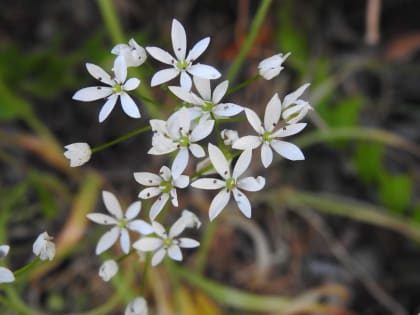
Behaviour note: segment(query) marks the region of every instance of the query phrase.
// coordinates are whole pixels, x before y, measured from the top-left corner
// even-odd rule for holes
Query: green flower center
[[[170,192],[172,188],[172,183],[168,181],[162,181],[159,188],[161,189],[163,193],[170,193]]]
[[[203,105],[202,106],[202,110],[204,111],[211,112],[214,106],[214,103],[210,101],[204,101]]]
[[[189,138],[186,136],[181,136],[179,140],[179,145],[182,147],[187,147],[189,144]]]
[[[178,60],[177,65],[176,63],[176,67],[180,70],[186,70],[188,68],[189,64],[186,60]]]
[[[163,239],[163,246],[167,248],[171,246],[173,244],[173,240],[170,238],[167,238]]]
[[[273,138],[272,139],[272,135],[271,137],[272,133],[268,131],[266,131],[262,134],[262,138],[263,142],[271,142]]]
[[[121,219],[120,221],[119,219],[118,226],[120,228],[125,228],[127,223],[125,219]]]
[[[230,178],[226,180],[226,186],[228,190],[233,190],[236,186],[236,182],[235,178]]]
[[[124,85],[119,84],[115,84],[113,87],[113,93],[116,94],[122,93],[124,91],[123,86]]]

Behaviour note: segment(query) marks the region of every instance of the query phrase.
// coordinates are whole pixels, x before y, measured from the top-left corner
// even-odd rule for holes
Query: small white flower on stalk
[[[142,297],[137,297],[127,305],[125,311],[124,315],[148,315],[148,309],[146,300]]]
[[[111,53],[121,57],[122,55],[125,60],[127,67],[137,67],[143,64],[147,59],[147,55],[145,49],[139,45],[132,37],[127,44],[119,44],[115,46],[111,51]]]
[[[301,150],[296,145],[281,140],[282,138],[299,133],[307,125],[306,123],[286,124],[279,124],[282,108],[281,102],[277,94],[275,94],[268,103],[265,111],[264,124],[261,121],[258,115],[252,109],[245,109],[246,116],[252,128],[259,134],[256,136],[251,135],[242,137],[235,141],[232,147],[236,149],[244,150],[249,149],[255,149],[261,145],[261,159],[263,166],[267,168],[272,163],[273,157],[272,149],[285,158],[291,160],[303,160],[304,156]]]
[[[156,86],[171,80],[180,74],[180,84],[185,90],[189,91],[192,85],[192,81],[190,75],[208,79],[216,79],[221,76],[220,72],[211,66],[198,63],[197,64],[193,64],[196,60],[207,48],[210,41],[209,37],[204,38],[194,45],[187,55],[186,54],[187,44],[186,33],[184,28],[180,22],[173,18],[171,33],[172,44],[176,59],[167,52],[157,47],[146,47],[147,52],[155,59],[161,62],[172,66],[173,67],[161,70],[154,74],[151,81],[151,86]]]
[[[55,254],[55,245],[52,241],[53,237],[49,236],[47,232],[42,232],[37,238],[33,245],[33,250],[34,254],[40,258],[42,260],[47,260],[47,259],[51,261],[54,258]]]
[[[198,229],[201,227],[202,223],[196,214],[186,209],[185,208],[182,212],[181,217],[177,220],[182,220],[185,225],[186,228],[194,228]]]
[[[73,167],[77,167],[82,165],[89,161],[91,157],[92,152],[90,147],[88,143],[84,143],[80,142],[81,143],[73,143],[65,146],[66,151],[64,152],[64,156],[68,159],[70,160],[70,166]]]
[[[147,252],[151,251],[154,252],[151,263],[154,266],[158,265],[167,254],[171,259],[182,262],[183,256],[180,248],[194,248],[199,246],[199,242],[190,238],[176,238],[185,230],[185,222],[178,220],[173,224],[168,233],[166,231],[164,227],[159,223],[155,221],[152,224],[156,237],[144,237],[134,243],[133,247],[140,251]]]
[[[152,143],[152,147],[148,152],[149,154],[158,155],[166,154],[178,150],[177,154],[173,162],[171,171],[174,178],[178,177],[185,169],[188,163],[189,157],[189,150],[197,158],[202,158],[206,155],[204,149],[199,145],[195,143],[205,138],[212,132],[214,125],[214,120],[201,119],[197,122],[192,120],[196,118],[191,110],[184,107],[169,117],[167,121],[152,119],[150,123],[154,132]]]
[[[132,203],[127,209],[124,216],[120,204],[116,197],[111,192],[103,191],[102,195],[105,206],[107,210],[112,216],[100,213],[91,213],[86,216],[92,221],[99,224],[108,225],[115,225],[111,229],[102,236],[99,241],[96,248],[96,254],[98,255],[110,248],[118,239],[120,236],[120,243],[122,251],[126,254],[128,254],[130,249],[130,238],[128,230],[134,231],[140,234],[146,235],[153,232],[151,225],[140,219],[135,219],[139,214],[141,210],[141,202],[139,201]]]
[[[117,102],[118,98],[120,98],[123,111],[130,117],[135,118],[140,118],[141,116],[140,112],[136,104],[127,92],[135,89],[140,85],[140,80],[136,78],[131,78],[127,80],[127,66],[123,56],[118,56],[114,62],[113,71],[116,77],[112,77],[100,67],[90,63],[86,63],[86,67],[88,71],[93,77],[110,86],[95,86],[83,88],[79,90],[73,95],[73,99],[86,102],[98,100],[103,98],[107,98],[107,100],[100,111],[99,116],[99,122],[103,122],[110,114]]]
[[[10,283],[15,281],[15,278],[13,272],[8,269],[8,268],[0,266],[0,284],[3,283]],[[0,248],[0,259],[6,256],[7,256],[8,253],[10,248],[8,245],[1,245]]]
[[[160,196],[153,204],[150,210],[149,215],[150,219],[153,221],[163,208],[170,198],[173,206],[178,207],[178,202],[176,188],[184,188],[188,186],[189,182],[189,177],[185,175],[180,175],[176,177],[173,176],[170,169],[166,166],[162,166],[159,172],[159,175],[148,172],[138,172],[134,173],[135,180],[142,185],[151,187],[143,189],[138,196],[142,199],[148,199],[160,195]]]
[[[225,145],[230,146],[239,138],[238,133],[236,130],[225,129],[223,130],[222,130],[220,134],[223,141]]]
[[[119,269],[117,262],[115,260],[109,259],[111,260],[107,260],[100,266],[99,271],[99,276],[106,282],[107,282],[116,275]]]
[[[213,190],[222,188],[222,190],[215,196],[210,205],[209,214],[210,220],[212,220],[219,215],[221,211],[225,208],[229,201],[232,193],[237,204],[240,210],[246,217],[251,218],[251,205],[248,199],[240,189],[247,191],[259,191],[265,186],[265,178],[259,176],[255,178],[251,177],[240,178],[250,165],[252,157],[252,150],[245,150],[239,157],[235,165],[232,174],[230,170],[229,164],[222,152],[218,147],[209,143],[208,148],[210,160],[216,170],[223,179],[209,178],[202,178],[195,181],[190,185],[196,188]]]
[[[259,73],[264,79],[269,80],[270,80],[277,76],[284,68],[282,65],[285,60],[287,59],[290,54],[291,53],[288,53],[284,55],[280,53],[281,54],[277,54],[265,59],[260,62],[258,67]]]
[[[201,78],[194,76],[193,80],[196,88],[200,96],[199,96],[192,92],[186,91],[184,88],[176,86],[170,86],[169,90],[179,98],[185,102],[194,105],[193,109],[197,110],[202,118],[208,119],[232,117],[242,112],[243,108],[242,106],[232,103],[220,103],[220,102],[227,91],[229,83],[227,80],[218,84],[212,94],[210,80]]]

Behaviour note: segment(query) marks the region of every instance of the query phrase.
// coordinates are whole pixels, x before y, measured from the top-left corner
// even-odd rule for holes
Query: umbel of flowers
[[[142,47],[134,40],[116,45],[111,52],[116,55],[111,74],[95,64],[86,63],[87,71],[102,84],[81,89],[74,94],[73,99],[87,102],[104,99],[104,103],[99,111],[99,123],[105,122],[118,102],[125,114],[132,118],[141,118],[140,110],[130,94],[141,84],[147,84],[136,78],[127,78],[127,68],[141,66],[147,59],[147,54],[167,67],[156,72],[151,78],[150,87],[161,85],[179,77],[179,81],[169,85],[168,89],[178,101],[173,106],[174,110],[165,120],[152,118],[142,126],[150,124],[151,133],[149,155],[166,155],[173,158],[170,164],[161,166],[159,171],[139,169],[134,172],[134,180],[140,185],[138,197],[142,199],[155,198],[150,209],[141,210],[142,204],[140,200],[132,202],[124,213],[116,195],[104,190],[102,195],[107,214],[100,212],[88,214],[88,218],[96,223],[109,226],[109,230],[100,238],[95,251],[98,255],[112,247],[119,239],[120,249],[125,254],[137,253],[141,255],[152,252],[151,265],[157,266],[166,256],[180,262],[183,258],[182,250],[198,247],[200,243],[196,240],[182,235],[192,228],[200,228],[202,221],[191,211],[185,209],[168,230],[162,225],[165,207],[177,212],[184,189],[218,190],[209,205],[209,220],[215,220],[232,200],[241,213],[249,219],[252,215],[252,206],[248,193],[263,190],[266,178],[249,174],[249,168],[255,155],[254,149],[260,148],[260,158],[262,165],[267,169],[274,161],[273,151],[282,157],[291,160],[304,160],[304,155],[298,147],[285,139],[300,132],[307,126],[302,121],[312,106],[300,97],[310,84],[306,84],[281,99],[277,92],[268,100],[263,118],[254,110],[242,104],[236,104],[229,101],[229,81],[212,82],[223,76],[215,67],[203,64],[198,61],[210,44],[210,37],[200,40],[188,51],[186,32],[181,23],[174,18],[171,29],[172,53],[155,46]],[[257,73],[262,79],[271,80],[283,70],[283,64],[291,53],[274,55],[260,62]],[[87,162],[95,151],[86,142],[66,145],[65,157],[69,158],[71,167],[79,166]],[[223,130],[220,134],[217,127],[226,120],[239,115],[246,117],[251,135],[241,135],[235,130]],[[118,271],[118,260],[109,259],[100,266],[99,275],[108,282]],[[139,296],[128,305],[124,314],[147,314],[147,303]],[[138,218],[140,212],[148,214],[149,222]],[[137,233],[138,237],[133,243],[130,239],[130,231]],[[198,166],[197,171],[192,173],[193,166]]]

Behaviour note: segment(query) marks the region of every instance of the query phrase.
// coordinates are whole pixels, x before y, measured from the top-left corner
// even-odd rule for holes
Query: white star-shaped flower
[[[192,92],[186,91],[183,87],[173,86],[169,87],[170,91],[182,100],[195,106],[191,108],[199,111],[201,117],[208,119],[231,117],[238,114],[243,110],[242,106],[232,103],[220,103],[227,91],[229,83],[227,80],[217,85],[212,94],[210,80],[196,77],[193,77],[194,84],[199,94],[199,96]]]
[[[133,300],[127,305],[125,310],[124,315],[148,315],[148,309],[146,301],[143,297],[138,297]]]
[[[68,145],[67,144],[64,148],[67,150],[63,153],[65,157],[70,160],[70,166],[73,167],[77,167],[82,165],[89,161],[92,153],[90,147],[88,143],[73,143]]]
[[[144,237],[134,243],[133,247],[138,250],[144,252],[150,251],[154,252],[151,263],[154,266],[158,265],[167,254],[172,259],[178,261],[182,261],[183,256],[180,248],[194,248],[199,246],[199,242],[190,238],[176,238],[185,230],[185,222],[178,220],[173,224],[168,233],[166,231],[164,227],[159,223],[155,221],[152,224],[156,237]]]
[[[8,268],[0,266],[0,284],[3,283],[10,283],[15,281],[15,278],[13,272],[8,269]],[[0,248],[0,259],[6,256],[7,256],[8,253],[10,248],[8,245],[1,245]]]
[[[42,232],[37,238],[33,245],[33,250],[34,254],[40,258],[42,260],[47,260],[47,259],[51,261],[54,258],[55,254],[55,245],[52,241],[53,237],[49,236],[47,232]]]
[[[91,213],[86,216],[95,223],[106,225],[115,225],[111,229],[102,236],[99,241],[96,248],[96,254],[98,255],[110,248],[118,239],[120,236],[120,243],[122,251],[127,254],[130,249],[130,238],[128,230],[134,231],[140,234],[146,235],[153,232],[151,225],[140,219],[135,219],[139,214],[141,210],[141,202],[139,201],[132,203],[127,209],[124,216],[120,204],[116,197],[111,192],[103,191],[102,195],[105,206],[107,210],[112,216],[100,213]]]
[[[173,206],[178,207],[178,202],[176,188],[184,188],[188,186],[189,182],[189,177],[185,175],[180,175],[174,178],[170,169],[166,166],[162,166],[159,172],[159,175],[148,172],[138,172],[134,173],[135,180],[142,185],[151,187],[143,189],[138,196],[142,199],[148,199],[160,195],[160,196],[153,204],[150,210],[149,215],[150,219],[153,221],[163,208],[170,198]]]
[[[118,56],[115,60],[113,70],[115,77],[112,77],[100,67],[90,63],[86,63],[86,67],[88,71],[93,77],[110,86],[95,86],[83,88],[79,90],[73,95],[73,99],[86,102],[98,100],[103,98],[107,98],[107,100],[101,109],[99,115],[99,122],[103,122],[109,115],[117,103],[118,98],[120,98],[123,111],[129,116],[133,118],[140,118],[141,116],[139,109],[127,92],[135,89],[140,85],[140,80],[136,78],[131,78],[127,80],[127,68],[125,60],[123,56]]]
[[[306,125],[306,123],[287,124],[285,123],[282,125],[278,123],[281,115],[282,105],[280,100],[277,94],[275,94],[268,103],[265,111],[264,124],[261,121],[258,115],[252,109],[245,109],[246,116],[250,124],[257,133],[259,135],[255,136],[251,135],[242,137],[235,141],[232,147],[236,149],[244,150],[249,149],[254,149],[261,145],[261,159],[262,163],[266,168],[272,163],[273,157],[272,149],[285,158],[291,160],[303,160],[304,156],[301,150],[294,144],[280,140],[285,137],[299,133]]]
[[[190,75],[208,79],[218,79],[221,75],[218,70],[211,66],[197,63],[198,64],[193,64],[198,57],[207,49],[210,41],[209,37],[204,38],[195,44],[193,48],[189,52],[186,56],[187,44],[186,33],[184,28],[180,22],[173,18],[171,31],[172,45],[176,58],[175,58],[167,52],[157,47],[146,47],[147,52],[155,59],[161,62],[173,66],[159,71],[152,77],[151,86],[156,86],[171,80],[180,74],[180,85],[185,89],[189,91],[191,89],[192,83]]]
[[[174,178],[179,176],[185,169],[188,163],[189,157],[189,150],[197,158],[204,158],[205,152],[201,146],[195,143],[205,138],[212,132],[214,125],[214,120],[201,119],[197,122],[193,121],[195,119],[194,112],[184,107],[178,111],[171,115],[166,122],[162,120],[149,120],[154,132],[152,143],[152,147],[147,153],[157,155],[166,154],[178,150],[177,154],[173,162],[171,171]]]
[[[147,55],[145,49],[141,47],[133,38],[129,40],[128,44],[119,44],[115,46],[110,52],[118,56],[123,56],[125,60],[127,67],[137,67],[144,63],[147,59]]]
[[[196,188],[213,190],[216,189],[222,189],[214,198],[210,205],[209,214],[210,220],[212,220],[219,215],[221,211],[225,208],[229,201],[232,193],[237,204],[240,210],[246,217],[251,218],[251,205],[247,197],[240,189],[247,191],[259,191],[265,186],[265,178],[258,176],[257,178],[251,177],[239,178],[242,176],[249,166],[252,158],[252,150],[245,150],[239,157],[235,165],[232,174],[230,170],[229,164],[222,152],[218,147],[209,143],[208,148],[210,160],[216,170],[223,179],[209,178],[202,178],[195,181],[190,185]]]
[[[272,56],[261,61],[258,66],[259,73],[264,79],[269,80],[270,80],[277,76],[284,68],[282,65],[285,60],[287,59],[290,54],[291,53],[288,53],[284,55],[280,53]]]

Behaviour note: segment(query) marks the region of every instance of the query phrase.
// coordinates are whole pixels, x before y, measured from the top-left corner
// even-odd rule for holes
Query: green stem
[[[140,288],[140,295],[143,296],[145,295],[146,286],[147,282],[148,272],[150,267],[151,261],[151,254],[149,253],[146,254],[146,260],[145,258],[143,273]]]
[[[232,94],[233,93],[245,87],[259,79],[261,76],[258,74],[246,80],[228,89],[226,95]]]
[[[210,248],[211,243],[217,227],[217,222],[219,221],[211,221],[207,226],[207,227],[204,232],[197,256],[195,266],[195,270],[198,274],[202,274],[204,271],[205,266]]]
[[[125,37],[120,23],[118,17],[116,13],[116,9],[114,5],[113,0],[97,0],[98,5],[105,23],[107,30],[111,37],[114,43],[120,43],[125,42]]]
[[[249,33],[238,55],[231,66],[228,72],[227,77],[229,81],[234,81],[242,64],[244,61],[261,27],[267,12],[271,3],[271,0],[262,0],[257,12],[251,24]]]
[[[4,291],[6,292],[7,296],[7,304],[20,315],[43,315],[43,314],[39,312],[32,307],[28,306],[20,297],[12,286],[6,285],[8,286],[4,286]]]
[[[30,262],[16,271],[14,273],[15,277],[17,278],[25,273],[38,265],[41,260],[37,257]]]
[[[93,148],[91,150],[92,154],[98,152],[107,148],[114,145],[124,141],[130,138],[140,134],[148,131],[151,130],[151,126],[147,126],[133,131],[129,133],[111,141]]]

